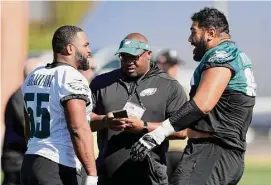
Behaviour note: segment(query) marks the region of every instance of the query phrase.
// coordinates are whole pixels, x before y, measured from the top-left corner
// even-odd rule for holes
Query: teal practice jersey
[[[195,70],[193,77],[191,81],[191,85],[196,87],[200,84],[201,76],[202,72],[207,69],[213,67],[226,67],[232,70],[233,76],[230,81],[227,87],[228,90],[233,90],[241,92],[249,96],[256,96],[256,85],[253,73],[252,65],[251,61],[247,55],[239,49],[236,46],[233,42],[224,42],[219,45],[207,51],[200,62],[199,66]]]
[[[248,56],[237,47],[234,42],[224,42],[219,45],[207,51],[200,62],[194,73],[191,84],[190,98],[193,98],[200,83],[202,73],[209,68],[218,67],[222,67],[229,68],[232,72],[232,76],[227,86],[219,100],[215,106],[204,118],[193,124],[190,128],[197,131],[211,133],[216,138],[231,147],[242,151],[246,151],[246,134],[252,119],[253,108],[255,104],[256,88],[257,86],[254,79],[252,63]]]

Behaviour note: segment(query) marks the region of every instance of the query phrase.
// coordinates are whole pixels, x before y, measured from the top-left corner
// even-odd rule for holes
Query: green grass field
[[[256,160],[253,160],[253,162],[249,161],[246,162],[246,165],[244,173],[239,185],[271,185],[271,163],[270,161],[265,163],[259,161],[258,165]]]

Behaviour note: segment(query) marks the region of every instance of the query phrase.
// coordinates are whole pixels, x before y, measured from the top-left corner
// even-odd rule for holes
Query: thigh
[[[244,168],[244,161],[242,156],[237,153],[233,151],[227,150],[223,150],[223,154],[222,154],[220,159],[216,162],[211,174],[207,180],[206,179],[205,184],[210,185],[236,185],[240,180],[243,174]]]
[[[167,163],[167,174],[169,178],[170,178],[170,177],[177,167],[181,159],[183,152],[179,151],[170,151],[166,153]]]
[[[190,146],[187,146],[184,150],[184,151],[178,164],[176,168],[173,172],[169,178],[169,184],[172,185],[188,185],[189,183],[191,174],[196,163],[196,160],[198,156],[197,153],[191,153],[191,149]]]
[[[25,155],[21,171],[21,181],[23,185],[36,185],[34,184],[43,185],[79,185],[77,178],[77,176],[76,169],[61,165],[41,156],[35,155]]]
[[[191,143],[185,148],[184,153],[178,166],[174,172],[171,178],[170,184],[173,185],[180,185],[184,184],[188,185],[201,185],[206,184],[206,182],[209,177],[212,173],[212,169],[213,169],[217,161],[221,158],[222,152],[222,151],[219,147],[212,143],[208,143],[204,142],[203,143],[197,142],[195,143]]]
[[[33,169],[33,165],[37,156],[35,155],[25,155],[23,161],[21,169],[21,184],[24,185],[34,185],[38,184],[38,181],[36,177],[35,176]]]
[[[214,143],[204,143],[204,144],[193,146],[189,148],[185,152],[177,169],[174,173],[174,175],[171,180],[171,184],[178,185],[186,184],[187,185],[234,185],[238,183],[242,175],[243,171],[243,163],[242,156],[235,152],[224,148]]]

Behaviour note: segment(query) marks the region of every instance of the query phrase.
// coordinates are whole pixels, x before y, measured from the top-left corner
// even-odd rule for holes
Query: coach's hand
[[[141,133],[144,125],[144,122],[136,117],[130,116],[132,117],[127,118],[123,118],[119,120],[126,122],[124,123],[126,123],[126,126],[125,131],[127,131],[135,133]]]
[[[106,119],[108,127],[113,130],[116,131],[122,131],[126,128],[126,124],[125,121],[121,121],[120,119],[114,118],[112,111],[111,113],[110,111],[107,115],[107,119]]]
[[[87,176],[85,181],[84,185],[97,185],[98,181],[98,177],[96,176]]]

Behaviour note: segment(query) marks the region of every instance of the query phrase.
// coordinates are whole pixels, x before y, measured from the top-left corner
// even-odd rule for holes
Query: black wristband
[[[174,128],[175,131],[179,131],[184,129],[195,123],[199,120],[203,118],[205,115],[198,107],[195,103],[193,99],[184,104],[181,108],[172,115],[169,119],[170,122]]]
[[[148,125],[146,121],[143,121],[144,123],[142,130],[142,133],[146,134],[147,132],[148,134]]]

